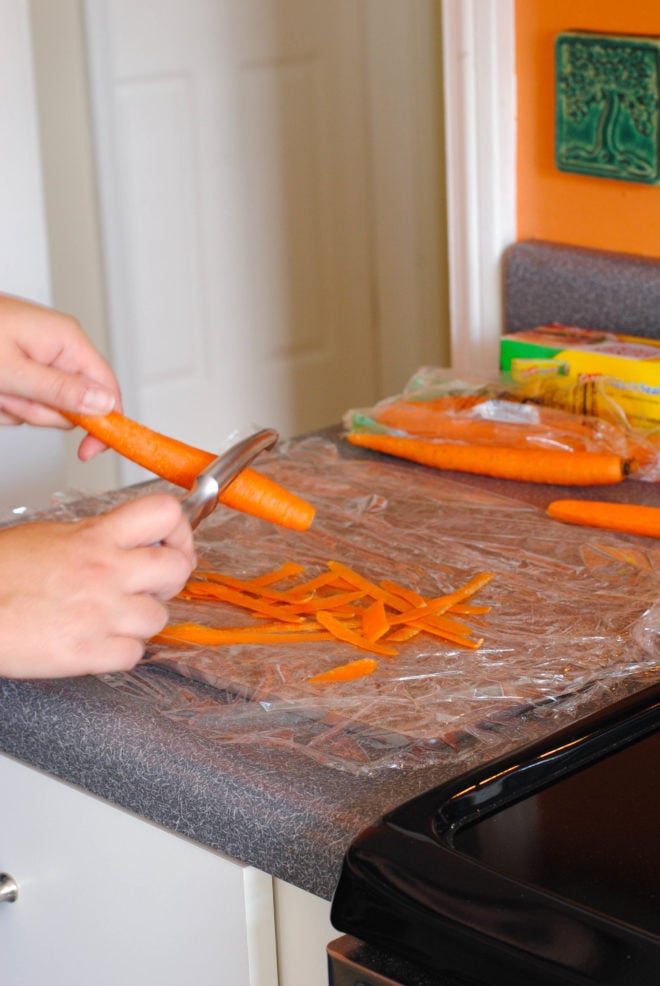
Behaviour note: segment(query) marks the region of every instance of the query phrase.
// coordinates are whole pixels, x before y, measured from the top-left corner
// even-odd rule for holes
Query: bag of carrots
[[[605,419],[545,405],[522,395],[505,377],[491,382],[455,379],[447,371],[425,367],[418,370],[401,394],[386,399],[370,408],[349,410],[344,417],[345,436],[352,444],[422,463],[433,467],[523,481],[563,485],[602,485],[616,483],[628,476],[654,481],[660,479],[660,435],[633,430],[626,422]]]

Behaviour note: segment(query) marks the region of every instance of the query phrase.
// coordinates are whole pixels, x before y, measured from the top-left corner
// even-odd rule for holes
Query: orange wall
[[[554,163],[554,38],[559,33],[573,29],[660,36],[660,4],[655,0],[516,0],[516,51],[518,82],[518,212],[518,239],[534,238],[655,257],[660,257],[660,187],[559,172]]]

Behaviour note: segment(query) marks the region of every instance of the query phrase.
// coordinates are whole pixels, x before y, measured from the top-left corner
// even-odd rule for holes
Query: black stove
[[[660,981],[660,687],[654,686],[539,742],[468,773],[395,809],[363,832],[347,852],[332,908],[332,925],[347,936],[328,947],[333,986],[376,983],[499,986],[540,986],[602,984],[609,986],[656,986]],[[393,973],[388,964],[401,963]]]

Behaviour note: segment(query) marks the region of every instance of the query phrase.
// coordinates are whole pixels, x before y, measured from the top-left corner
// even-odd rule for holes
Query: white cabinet
[[[337,938],[338,933],[330,923],[330,903],[277,878],[274,882],[279,979],[279,986],[327,986],[328,981],[326,947],[328,943]]]
[[[177,986],[278,986],[272,877],[199,846],[9,758],[0,755],[0,872],[10,873],[19,886],[17,901],[0,903],[0,959],[2,986]]]

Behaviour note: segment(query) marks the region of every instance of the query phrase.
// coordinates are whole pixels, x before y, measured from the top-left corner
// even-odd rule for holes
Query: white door
[[[347,408],[366,405],[391,391],[387,352],[396,352],[396,380],[401,384],[420,361],[438,362],[444,348],[437,287],[442,281],[436,161],[426,155],[437,151],[437,75],[428,23],[438,5],[434,0],[367,0],[86,0],[85,6],[108,281],[112,358],[124,388],[126,412],[161,430],[214,451],[231,435],[258,426],[274,426],[285,436],[333,424]],[[388,194],[382,157],[374,161],[373,123],[384,125],[383,74],[373,60],[383,51],[410,88],[391,103],[410,131],[392,133],[387,164],[399,183],[395,195]],[[414,206],[412,238],[406,217],[396,225],[382,221],[382,210],[409,197]],[[428,67],[420,103],[420,64]],[[121,479],[137,479],[140,473],[127,466]],[[390,60],[392,33],[400,56]],[[430,195],[420,201],[420,175]],[[397,36],[402,18],[413,30]],[[394,304],[398,325],[386,324]],[[382,249],[374,242],[380,231],[387,237]]]

